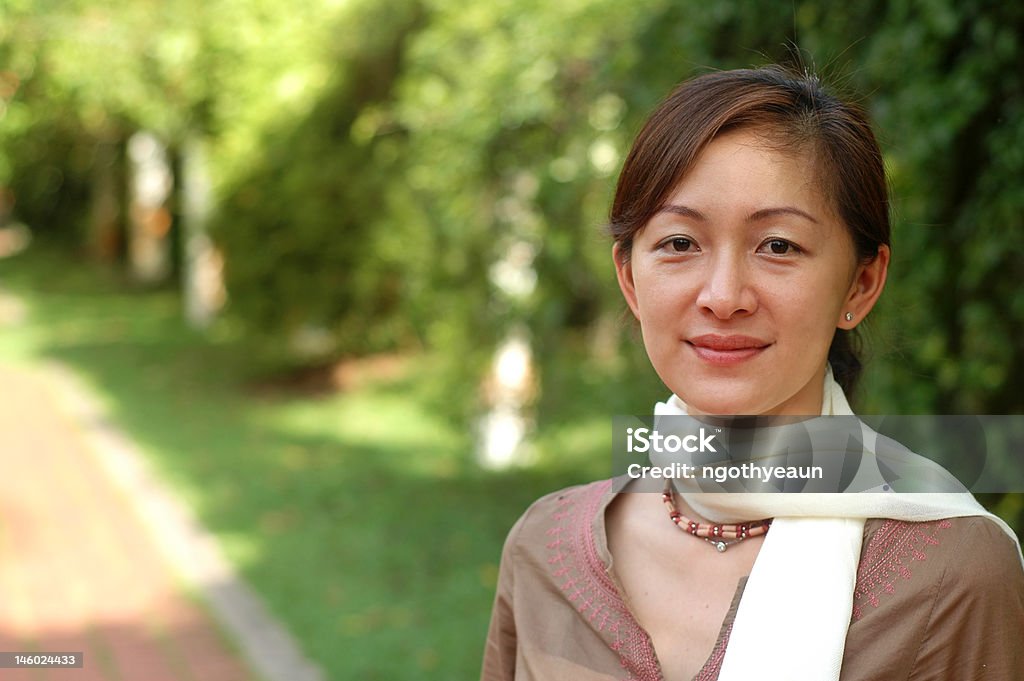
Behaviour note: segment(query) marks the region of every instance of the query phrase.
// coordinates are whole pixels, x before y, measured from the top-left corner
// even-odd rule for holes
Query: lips
[[[698,357],[707,363],[719,366],[730,366],[747,361],[757,356],[770,346],[770,342],[755,337],[742,335],[729,335],[708,334],[689,338],[686,342],[691,346]]]

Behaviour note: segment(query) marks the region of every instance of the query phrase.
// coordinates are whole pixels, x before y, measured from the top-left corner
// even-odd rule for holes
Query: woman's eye
[[[791,252],[799,252],[800,249],[792,243],[783,239],[770,239],[764,244],[770,252],[775,255],[784,255]]]
[[[677,237],[670,240],[668,245],[676,252],[685,252],[690,250],[692,243],[690,239],[682,237]]]

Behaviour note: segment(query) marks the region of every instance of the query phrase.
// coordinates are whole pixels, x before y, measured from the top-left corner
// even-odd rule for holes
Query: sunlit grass
[[[550,490],[603,474],[607,468],[601,419],[540,433],[541,462],[533,470],[491,475],[475,469],[468,435],[431,412],[415,371],[328,395],[266,390],[268,368],[243,338],[223,327],[204,335],[184,328],[176,294],[171,290],[139,291],[115,273],[83,266],[51,252],[37,250],[0,263],[1,286],[24,301],[28,312],[20,324],[6,326],[0,336],[0,360],[29,364],[56,359],[74,368],[108,406],[111,416],[134,437],[154,465],[220,539],[226,553],[331,678],[391,679],[474,678],[478,673],[501,547],[507,530],[531,500]]]

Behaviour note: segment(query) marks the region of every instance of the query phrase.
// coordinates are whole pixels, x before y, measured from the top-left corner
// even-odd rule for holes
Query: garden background
[[[1024,413],[1024,45],[1024,3],[938,0],[760,2],[673,0],[495,0],[319,0],[294,4],[267,0],[3,0],[0,9],[0,287],[25,303],[24,319],[0,329],[0,360],[30,366],[54,358],[77,369],[219,540],[235,565],[332,679],[474,678],[478,671],[503,535],[531,500],[550,490],[607,475],[611,414],[644,413],[665,393],[645,358],[618,292],[602,223],[622,157],[643,118],[677,82],[698,73],[794,58],[862,101],[876,122],[893,190],[894,258],[886,296],[867,324],[868,374],[855,403],[864,413]],[[1020,495],[993,495],[983,499],[1021,529],[1024,507]]]

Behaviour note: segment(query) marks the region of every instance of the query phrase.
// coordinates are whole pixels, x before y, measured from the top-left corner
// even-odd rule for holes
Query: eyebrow
[[[707,222],[707,219],[705,215],[695,209],[685,206],[677,204],[667,204],[657,211],[660,213],[665,212],[675,214],[703,222]]]
[[[808,213],[798,208],[790,206],[782,206],[763,209],[756,211],[749,216],[747,221],[756,221],[779,216],[780,215],[794,215],[805,219],[813,223],[818,224],[818,220]]]
[[[783,215],[792,215],[800,217],[818,225],[818,220],[808,213],[798,208],[790,206],[782,206],[760,209],[748,216],[747,221],[752,222],[771,218]],[[658,212],[667,212],[703,222],[708,222],[707,216],[697,210],[680,204],[669,204],[662,207]]]

